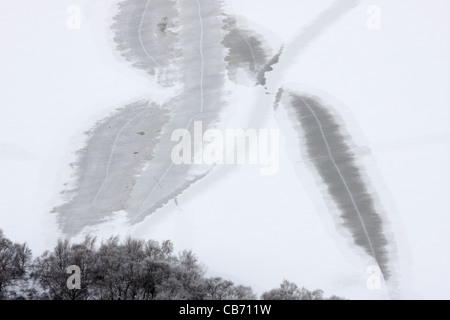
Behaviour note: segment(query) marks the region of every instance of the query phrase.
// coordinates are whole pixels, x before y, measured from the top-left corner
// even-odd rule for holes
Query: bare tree
[[[0,300],[12,298],[17,299],[25,299],[28,293],[27,290],[26,282],[29,270],[31,258],[31,251],[26,244],[17,244],[4,237],[3,231],[0,228]]]

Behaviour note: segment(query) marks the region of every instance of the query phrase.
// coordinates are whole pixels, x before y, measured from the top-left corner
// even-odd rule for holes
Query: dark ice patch
[[[173,85],[177,80],[173,62],[182,55],[176,31],[177,27],[178,11],[176,7],[176,1],[170,0],[126,0],[118,4],[118,12],[114,19],[114,23],[112,29],[115,35],[114,39],[117,49],[125,59],[135,67],[142,70],[151,75],[157,75],[161,85]]]
[[[72,235],[81,231],[83,227],[99,223],[117,211],[126,209],[128,200],[137,180],[137,176],[142,173],[145,163],[153,158],[153,152],[159,141],[161,128],[168,122],[167,112],[154,104],[145,101],[129,105],[116,111],[112,115],[97,123],[95,127],[87,133],[88,139],[85,147],[77,152],[77,161],[70,166],[74,169],[75,180],[72,188],[62,192],[64,203],[52,211],[58,213],[58,221],[64,233]],[[136,135],[136,131],[148,133],[144,136]]]
[[[389,243],[384,232],[384,223],[381,213],[377,211],[376,200],[369,190],[371,190],[364,179],[364,169],[356,163],[357,156],[351,147],[351,138],[345,132],[342,122],[316,97],[287,92],[284,105],[287,109],[298,135],[299,139],[305,146],[306,153],[305,158],[311,163],[326,186],[327,198],[332,200],[334,204],[339,210],[342,225],[349,231],[355,244],[363,249],[369,255],[374,258],[387,281],[391,275],[389,266],[388,247]],[[280,89],[275,107],[278,108],[283,91]]]
[[[235,82],[238,82],[237,75],[238,70],[240,69],[244,70],[255,85],[264,84],[261,82],[265,82],[264,73],[268,71],[267,66],[271,61],[273,56],[272,50],[263,36],[255,32],[239,26],[238,25],[236,17],[228,16],[224,21],[224,26],[223,28],[226,32],[223,42],[224,47],[228,49],[228,54],[225,59],[227,63],[227,70],[229,79]]]

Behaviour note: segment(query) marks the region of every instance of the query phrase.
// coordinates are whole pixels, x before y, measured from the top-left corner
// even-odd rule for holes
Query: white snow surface
[[[450,184],[450,89],[450,3],[445,0],[415,1],[362,0],[360,5],[342,17],[303,51],[282,82],[296,84],[306,90],[323,92],[339,100],[355,142],[371,152],[365,159],[369,173],[384,204],[397,240],[400,269],[400,298],[449,299],[450,273],[450,232],[450,203],[448,199]],[[60,200],[59,193],[71,179],[70,162],[74,160],[74,152],[84,145],[83,133],[115,108],[144,97],[162,102],[171,93],[161,91],[154,81],[125,62],[114,49],[110,28],[116,0],[96,2],[85,0],[18,0],[0,2],[0,34],[2,49],[0,55],[0,227],[11,240],[29,243],[35,255],[52,248],[61,235],[50,211]],[[207,267],[209,275],[221,276],[252,287],[259,293],[276,287],[284,278],[311,289],[320,288],[328,295],[334,294],[353,299],[389,299],[384,286],[379,290],[369,290],[366,284],[369,261],[334,229],[334,224],[309,190],[316,188],[311,177],[299,179],[285,149],[282,135],[279,174],[272,176],[260,176],[258,166],[245,166],[215,171],[177,198],[179,207],[172,202],[137,225],[129,226],[125,212],[117,212],[113,218],[98,226],[87,228],[74,241],[89,233],[105,239],[111,235],[130,236],[143,239],[172,240],[177,251],[192,249]],[[248,19],[258,31],[269,30],[287,44],[324,9],[334,1],[278,0],[227,0],[227,9]],[[255,112],[264,112],[263,120],[268,128],[278,128],[271,109],[249,110],[259,98],[254,89],[229,84],[234,94],[226,124],[238,127]],[[81,7],[81,30],[70,30],[66,27],[67,9],[71,4]],[[377,5],[381,10],[381,30],[369,30],[366,25],[367,7]]]

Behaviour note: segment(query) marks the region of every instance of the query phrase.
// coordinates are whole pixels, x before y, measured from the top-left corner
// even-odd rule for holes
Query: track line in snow
[[[148,58],[150,58],[155,65],[159,66],[158,62],[150,55],[143,44],[141,31],[142,29],[143,22],[147,11],[148,6],[151,0],[148,0],[145,6],[141,19],[138,29],[138,35],[141,47]]]
[[[201,98],[200,108],[200,112],[203,112],[204,106],[204,87],[203,89],[204,81],[204,71],[205,65],[203,49],[204,27],[201,9],[200,1],[196,0],[198,9],[198,13],[200,25],[200,41],[199,48],[200,46],[201,67],[200,90]]]
[[[164,173],[159,181],[155,178],[153,179],[155,179],[157,183],[152,189],[148,196],[145,198],[140,207],[138,211],[138,216],[140,216],[145,210],[143,208],[145,204],[153,194],[158,186],[161,186],[161,184],[164,180],[167,175],[172,168],[174,164],[172,160],[169,166]],[[182,142],[185,139],[187,131],[189,127],[192,123],[194,119],[195,118],[191,118],[185,129],[185,135],[184,133]]]
[[[105,184],[109,177],[109,172],[112,160],[117,144],[119,138],[125,128],[135,119],[140,115],[149,110],[150,109],[140,112],[127,121],[125,125],[120,129],[117,135],[113,144],[112,148],[106,168],[106,174],[104,179],[94,198],[93,202],[94,206],[96,202],[98,197],[102,191]],[[146,109],[149,107],[144,107],[135,109],[136,110],[142,109]]]

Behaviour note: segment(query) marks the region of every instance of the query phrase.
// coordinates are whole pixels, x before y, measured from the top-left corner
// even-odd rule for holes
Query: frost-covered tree
[[[212,278],[206,279],[205,284],[206,299],[215,300],[255,300],[256,296],[251,288],[241,285],[235,286],[233,282],[223,279],[219,277]]]
[[[80,243],[71,244],[68,240],[59,240],[52,251],[46,251],[32,262],[30,250],[26,244],[16,244],[4,237],[3,233],[0,229],[0,299],[35,299],[58,300],[255,300],[256,296],[250,287],[235,284],[228,280],[217,277],[205,278],[206,270],[192,251],[184,251],[175,256],[173,245],[170,241],[159,242],[151,240],[147,242],[130,238],[120,242],[118,237],[112,237],[96,246],[96,238],[87,237]],[[270,300],[324,300],[322,290],[309,291],[285,280],[280,287],[263,294],[261,299]],[[80,288],[68,288],[68,278],[72,276],[66,272],[69,266],[77,266],[80,270]],[[330,299],[337,300],[343,299],[332,295]]]
[[[31,259],[31,251],[26,244],[22,244],[14,243],[5,237],[2,230],[0,228],[0,300],[7,299],[26,299],[30,292],[28,290],[27,285],[27,281],[29,274],[29,270]]]
[[[262,297],[260,298],[263,300],[301,300],[302,294],[301,290],[298,287],[295,283],[292,283],[286,280],[284,280],[281,284],[279,288],[275,289],[273,289],[268,292],[263,293]]]
[[[158,293],[158,289],[164,281],[170,277],[173,245],[168,241],[163,242],[161,246],[157,241],[150,241],[146,242],[137,240],[127,239],[124,244],[119,244],[118,237],[113,237],[101,245],[97,253],[98,257],[96,270],[98,270],[94,287],[95,295],[95,299],[123,300],[150,300],[155,299]]]
[[[157,299],[198,300],[202,300],[205,299],[205,279],[204,281],[205,268],[199,264],[198,259],[192,251],[183,251],[179,256],[175,257],[171,260],[171,268],[169,276],[166,280],[158,286],[158,295]]]
[[[262,294],[261,299],[264,300],[329,300],[326,298],[324,298],[324,293],[322,290],[318,290],[310,291],[303,287],[301,289],[294,283],[284,280],[280,286],[280,287],[269,291]],[[337,300],[343,300],[343,299],[333,295],[330,299]]]
[[[70,245],[69,241],[60,239],[52,252],[46,251],[34,261],[33,266],[32,278],[38,287],[39,298],[43,299],[62,300],[84,300],[92,298],[92,286],[95,281],[95,275],[97,274],[96,267],[95,238],[86,237],[83,243]],[[73,265],[78,266],[81,270],[81,289],[69,289],[67,285],[67,280],[70,275],[67,272],[67,268]]]

